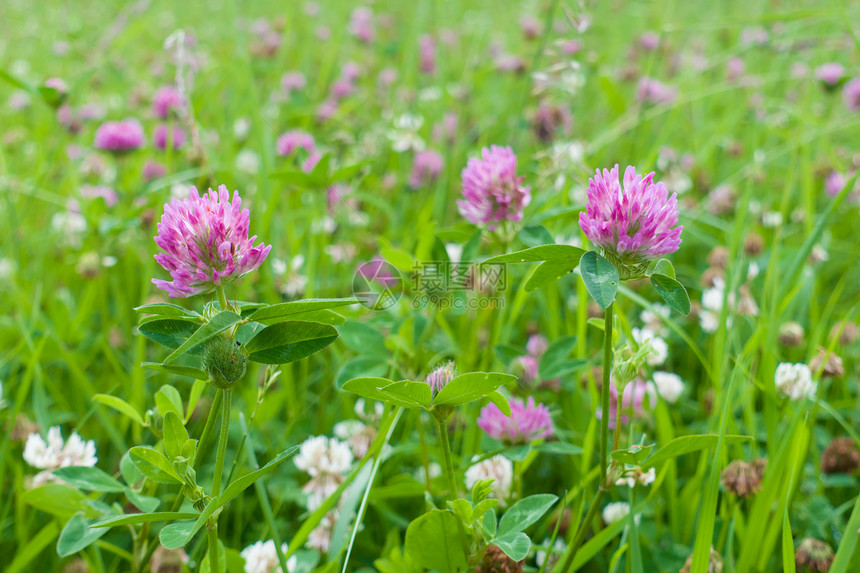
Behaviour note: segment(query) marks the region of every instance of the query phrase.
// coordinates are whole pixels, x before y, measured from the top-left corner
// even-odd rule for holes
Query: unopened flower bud
[[[819,347],[818,352],[815,357],[811,360],[809,366],[811,371],[816,374],[820,369],[822,378],[842,378],[845,374],[844,366],[841,358],[834,353],[829,351],[823,347]]]
[[[721,269],[726,269],[730,256],[729,250],[723,246],[717,246],[712,249],[708,256],[707,262],[711,267],[715,267]]]
[[[758,233],[751,233],[745,238],[744,245],[744,250],[747,255],[754,256],[761,254],[764,248],[764,239]]]
[[[523,562],[516,562],[511,559],[496,545],[489,545],[480,564],[475,569],[476,573],[521,573],[523,570]]]
[[[779,329],[778,338],[780,344],[790,347],[795,347],[802,346],[804,342],[804,329],[800,323],[793,321],[789,321],[781,325]]]
[[[652,347],[648,338],[644,342],[634,349],[629,343],[615,351],[613,363],[612,377],[615,387],[619,392],[623,392],[624,388],[637,377],[641,369],[645,366],[647,357],[652,351]]]
[[[807,538],[802,541],[795,554],[795,558],[797,566],[805,566],[814,571],[821,572],[825,572],[829,570],[834,558],[834,553],[831,547],[825,542],[811,538]]]
[[[162,437],[163,421],[163,417],[156,407],[145,412],[145,424],[152,432],[156,437],[160,438]]]
[[[855,445],[854,440],[848,437],[840,437],[832,440],[822,453],[821,458],[821,469],[824,474],[852,474],[860,465],[860,452]]]
[[[720,555],[711,547],[707,572],[708,573],[722,573],[723,569],[723,563]],[[685,563],[684,567],[680,571],[679,573],[690,573],[692,566],[692,555],[690,555]]]
[[[454,361],[450,361],[433,370],[426,378],[426,383],[429,385],[434,396],[457,376],[456,367]]]
[[[210,377],[210,381],[217,387],[221,389],[227,389],[244,376],[246,369],[246,357],[241,347],[235,341],[216,335],[207,345],[204,352],[203,364]]]
[[[856,324],[846,321],[844,321],[839,323],[835,324],[830,334],[831,338],[835,338],[838,336],[839,344],[846,346],[853,344],[860,336],[860,330]]]
[[[721,482],[726,490],[733,493],[739,497],[747,497],[756,494],[760,489],[763,470],[756,466],[755,463],[749,463],[742,460],[734,460],[725,468],[721,474]]]

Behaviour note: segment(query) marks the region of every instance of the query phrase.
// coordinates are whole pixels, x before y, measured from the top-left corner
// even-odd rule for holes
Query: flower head
[[[280,156],[291,156],[296,149],[302,149],[306,155],[302,162],[302,167],[303,171],[308,172],[312,171],[322,156],[317,149],[315,143],[313,136],[306,132],[299,130],[294,130],[283,133],[278,139],[277,144],[277,151]]]
[[[817,68],[815,72],[817,78],[822,82],[830,86],[834,86],[840,82],[844,75],[844,68],[841,64],[832,62],[821,65]]]
[[[50,481],[60,481],[51,473],[56,469],[73,466],[82,466],[93,467],[97,462],[95,443],[91,440],[85,442],[78,434],[73,432],[67,441],[63,439],[59,425],[49,428],[46,441],[37,433],[30,434],[27,439],[22,457],[30,466],[45,470],[37,475],[33,481],[33,485],[37,486]]]
[[[471,465],[465,473],[465,481],[467,489],[471,490],[474,485],[479,481],[490,479],[495,480],[492,484],[493,492],[493,496],[503,504],[506,499],[510,495],[511,491],[513,476],[513,466],[512,461],[500,454]]]
[[[298,71],[291,71],[284,74],[281,79],[281,88],[285,93],[289,94],[290,92],[300,90],[306,87],[307,81],[305,75]]]
[[[433,370],[426,378],[426,382],[430,387],[433,394],[436,394],[457,376],[456,364],[452,361],[449,361]]]
[[[348,445],[336,439],[323,436],[314,436],[302,443],[295,459],[295,466],[311,475],[311,480],[304,486],[303,490],[308,496],[308,509],[314,511],[331,495],[336,491],[338,487],[345,479],[344,475],[348,470],[353,460],[353,455]]]
[[[241,551],[241,555],[245,562],[244,567],[245,573],[272,573],[278,570],[279,562],[275,544],[273,540],[269,540],[265,542],[259,541],[245,548]],[[294,554],[287,562],[287,573],[295,571],[297,564],[297,558]],[[286,554],[288,550],[288,545],[284,542],[281,546],[281,553]]]
[[[648,400],[648,404],[652,406],[655,404],[657,396],[653,385],[639,378],[626,385],[623,391],[620,405],[622,414],[621,419],[624,424],[628,419],[628,413],[632,412],[634,417],[639,417],[643,415],[646,397]],[[610,387],[609,427],[615,429],[617,410],[619,406],[618,392],[613,382]],[[598,419],[602,419],[603,414],[601,409],[597,409],[596,416]]]
[[[666,187],[661,182],[653,183],[653,172],[644,177],[637,175],[634,166],[626,167],[623,179],[623,187],[619,184],[617,164],[612,170],[597,171],[594,178],[589,179],[588,200],[586,211],[580,213],[579,223],[586,236],[618,267],[622,279],[636,278],[641,270],[629,268],[677,251],[681,242],[682,226],[678,226],[678,213],[676,193],[669,197]]]
[[[796,565],[802,567],[808,567],[811,571],[824,572],[829,571],[835,556],[831,547],[825,542],[812,538],[805,538],[798,547],[795,554]]]
[[[178,90],[173,86],[164,86],[157,90],[153,98],[153,111],[158,118],[165,119],[168,117],[171,111],[180,109],[182,106],[182,97]]]
[[[761,488],[761,483],[766,465],[766,461],[762,459],[756,460],[752,462],[736,459],[731,462],[721,473],[720,479],[723,486],[727,491],[731,492],[739,497],[746,497],[757,494]]]
[[[443,156],[434,150],[425,150],[415,154],[412,170],[409,177],[409,186],[415,189],[419,188],[436,180],[443,168]]]
[[[642,102],[657,104],[670,104],[674,102],[678,95],[678,90],[663,83],[656,79],[647,77],[642,77],[638,85],[637,92],[637,99]]]
[[[552,421],[548,407],[542,404],[536,404],[533,397],[529,397],[527,403],[515,398],[510,403],[511,413],[510,417],[504,415],[498,407],[492,403],[488,404],[482,409],[477,423],[488,435],[497,440],[510,444],[521,444],[552,435],[553,429]]]
[[[659,395],[662,399],[671,404],[675,403],[683,392],[685,387],[683,380],[677,374],[659,371],[653,372],[653,381]]]
[[[374,42],[376,38],[376,33],[373,10],[367,7],[362,6],[355,8],[351,14],[349,28],[351,34],[357,38],[361,42],[369,44]]]
[[[462,172],[462,192],[464,199],[458,202],[459,212],[473,224],[488,223],[493,230],[495,223],[507,220],[518,221],[522,220],[523,210],[531,201],[530,187],[522,185],[523,177],[516,177],[517,158],[510,147],[493,146],[483,149],[481,159],[471,158]]]
[[[178,126],[174,126],[172,130],[172,137],[170,134],[171,131],[166,123],[158,124],[153,133],[153,140],[156,147],[161,150],[165,150],[167,148],[169,140],[172,140],[172,149],[178,149],[182,147],[186,140],[186,135],[183,129]]]
[[[630,512],[630,505],[626,502],[611,502],[605,506],[602,512],[602,517],[605,524],[610,525],[625,518]]]
[[[94,145],[98,149],[117,153],[131,151],[143,146],[145,139],[143,128],[139,121],[135,119],[126,119],[126,120],[114,122],[106,122],[99,126],[95,134],[95,140]]]
[[[853,439],[849,437],[839,437],[832,440],[824,450],[821,455],[821,469],[824,474],[837,474],[842,473],[851,474],[855,472],[860,465],[860,453]]]
[[[256,236],[248,238],[250,219],[248,209],[241,209],[241,199],[236,190],[231,201],[227,187],[221,184],[217,193],[212,190],[200,197],[196,188],[192,186],[188,198],[183,200],[174,199],[170,204],[165,206],[155,241],[165,252],[155,255],[155,259],[172,277],[172,281],[153,279],[153,283],[174,298],[182,298],[208,291],[225,282],[232,281],[258,268],[272,248],[263,244],[253,246]]]
[[[843,88],[843,99],[846,106],[850,111],[856,111],[860,110],[860,77],[852,79],[845,84]]]
[[[810,398],[814,397],[818,385],[812,380],[811,370],[808,365],[801,363],[792,364],[788,363],[780,363],[777,368],[775,374],[775,384],[777,392],[781,395],[787,397],[793,401],[798,401],[804,398]]]

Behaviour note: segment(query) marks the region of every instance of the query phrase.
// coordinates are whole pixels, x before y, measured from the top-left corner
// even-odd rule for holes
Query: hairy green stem
[[[606,492],[602,484],[600,485],[587,514],[584,520],[582,521],[574,539],[566,550],[562,561],[553,571],[567,572],[571,571],[575,556],[579,548],[582,544],[593,520],[597,515]]]
[[[220,573],[220,563],[218,557],[218,533],[217,518],[212,527],[207,528],[208,549],[209,563],[209,569],[210,573]]]
[[[458,489],[455,477],[451,452],[450,443],[446,422],[436,419],[437,428],[439,432],[449,489],[449,500],[455,500],[458,496]]]
[[[612,364],[613,309],[615,303],[611,303],[605,310],[604,333],[604,350],[601,395],[602,412],[601,423],[599,462],[600,464],[600,483],[602,488],[605,481],[608,461],[608,440],[609,418],[610,394],[610,376]]]
[[[224,462],[229,432],[230,417],[232,397],[232,390],[228,388],[218,392],[222,394],[222,408],[220,433],[216,458],[215,472],[213,476],[212,493],[213,498],[219,497],[221,493],[221,483],[223,475]],[[220,565],[218,561],[218,516],[212,516],[208,528],[208,550],[211,573],[220,573]]]
[[[197,471],[200,466],[211,441],[213,432],[221,406],[223,397],[221,392],[217,391],[214,398],[202,432],[197,453],[193,462],[193,468]],[[142,560],[140,563],[144,565],[148,563],[160,543],[157,537],[150,542]],[[185,498],[181,491],[176,497],[170,510],[172,512],[177,512],[180,508]]]
[[[459,498],[459,493],[455,477],[449,438],[446,421],[439,418],[435,418],[440,438],[449,486],[450,493],[448,498],[451,502]],[[458,518],[457,523],[459,536],[465,555],[469,556],[469,542],[462,524]]]
[[[202,430],[199,444],[193,464],[195,471],[199,469],[205,454],[207,450],[211,447],[211,443],[216,421],[222,405],[223,396],[221,391],[217,391],[210,408],[203,430]],[[178,497],[180,505],[183,497]]]
[[[607,478],[609,439],[610,376],[612,364],[612,352],[613,320],[614,302],[605,309],[604,326],[604,347],[601,395],[601,420],[599,454],[599,477],[598,490],[586,516],[580,524],[575,537],[565,552],[561,564],[554,571],[570,572],[577,550],[583,542],[592,522],[596,516],[607,490]],[[617,401],[616,415],[615,442],[616,449],[620,436],[620,396]]]
[[[225,291],[223,286],[216,287],[216,292],[220,306],[222,311],[227,309],[229,303],[228,302]]]
[[[218,497],[221,492],[221,484],[229,430],[231,406],[232,390],[228,388],[220,391],[222,395],[222,412],[220,432],[216,460],[215,472],[213,477],[212,494],[213,497]]]

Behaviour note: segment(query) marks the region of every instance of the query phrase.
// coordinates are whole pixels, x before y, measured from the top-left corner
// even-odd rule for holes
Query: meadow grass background
[[[0,437],[0,552],[8,571],[58,571],[73,559],[59,560],[53,547],[62,522],[22,501],[31,469],[21,460],[22,441],[12,428],[62,426],[98,443],[99,467],[112,473],[129,446],[154,441],[151,435],[91,399],[95,393],[114,393],[145,412],[162,383],[188,389],[183,379],[141,369],[140,362],[163,359],[163,351],[136,333],[136,306],[161,297],[149,280],[167,275],[153,262],[155,224],[174,184],[228,185],[251,207],[251,232],[273,246],[269,262],[231,291],[231,298],[277,302],[282,281],[271,261],[304,255],[305,297],[350,296],[355,264],[334,263],[324,252],[327,244],[355,244],[360,262],[391,246],[410,254],[429,253],[433,236],[463,243],[473,230],[456,211],[460,170],[484,145],[512,145],[534,197],[521,226],[543,225],[552,236],[579,237],[576,195],[594,168],[631,164],[645,172],[655,169],[664,146],[694,156],[690,189],[680,197],[684,244],[671,260],[694,301],[700,300],[707,253],[718,244],[729,249],[726,282],[730,291],[742,285],[751,260],[762,270],[749,286],[760,312],[705,334],[694,319],[672,315],[668,367],[685,379],[688,388],[678,405],[656,404],[646,440],[664,443],[678,434],[711,433],[751,435],[755,441],[677,459],[646,494],[641,523],[596,552],[584,571],[625,570],[640,559],[647,571],[677,571],[692,550],[717,546],[729,571],[783,571],[801,538],[812,535],[840,548],[833,571],[857,571],[857,480],[822,480],[819,454],[834,435],[858,438],[857,345],[839,348],[828,334],[840,320],[857,321],[860,304],[856,202],[823,193],[826,174],[857,167],[860,117],[813,78],[814,68],[831,60],[843,63],[850,78],[860,75],[858,5],[850,2],[478,2],[375,2],[374,11],[392,16],[372,46],[359,43],[347,31],[352,2],[319,2],[319,15],[308,16],[303,2],[28,3],[10,0],[1,5],[0,71],[34,86],[53,76],[66,79],[71,105],[96,102],[106,107],[106,119],[138,117],[151,134],[150,97],[157,87],[172,82],[175,69],[162,43],[178,28],[194,34],[201,62],[190,93],[207,161],[199,166],[182,150],[165,153],[149,147],[121,158],[103,156],[119,198],[116,206],[79,198],[81,185],[101,182],[67,154],[71,145],[90,151],[96,122],[85,122],[80,133],[69,133],[36,95],[22,111],[0,106],[0,259],[6,262],[0,287],[0,372],[5,430]],[[261,404],[248,434],[260,460],[331,428],[335,422],[352,417],[353,396],[339,390],[345,364],[357,357],[388,355],[388,375],[418,378],[443,357],[455,358],[461,371],[505,369],[492,346],[523,346],[531,329],[553,339],[576,334],[575,356],[599,366],[601,332],[588,326],[587,294],[575,275],[530,294],[521,289],[526,269],[513,267],[504,310],[473,313],[414,311],[405,298],[390,312],[344,311],[390,338],[341,340],[317,356],[285,367],[280,382]],[[576,516],[583,514],[594,486],[596,389],[578,383],[586,368],[554,391],[535,394],[551,407],[559,438],[583,448],[581,456],[537,456],[522,476],[524,493],[568,493]],[[351,571],[366,570],[400,543],[407,523],[423,511],[422,491],[403,477],[420,467],[419,416],[406,414],[392,438],[393,456],[383,464],[350,563]],[[572,111],[572,131],[557,140],[583,142],[583,161],[567,163],[534,135],[529,120],[537,106],[530,74],[559,60],[547,53],[561,39],[579,39],[582,87],[573,95],[551,88],[546,97]],[[274,152],[277,136],[288,129],[307,129],[338,166],[367,163],[346,188],[357,205],[334,207],[335,232],[314,226],[326,210],[325,191],[297,186],[271,175],[292,165]],[[821,345],[836,351],[845,360],[846,376],[820,382],[817,404],[784,403],[774,392],[773,374],[779,361],[809,362]],[[412,154],[394,152],[386,133],[404,112],[424,117],[420,135],[444,156],[444,172],[434,184],[414,191],[406,185]],[[307,517],[298,503],[303,476],[288,462],[266,482],[281,538],[289,541]],[[221,538],[235,550],[271,535],[256,498],[250,492],[229,508]],[[755,499],[735,501],[719,489],[718,474],[732,458],[770,460],[762,490]],[[330,122],[316,122],[315,111],[348,60],[363,68],[356,92],[345,99]],[[418,37],[447,28],[457,33],[454,46],[439,42],[435,76],[420,73]],[[675,103],[650,106],[636,102],[636,81],[649,75],[678,88]],[[637,324],[640,310],[657,299],[649,290],[624,289],[617,312],[624,331]],[[272,57],[256,57],[253,21],[282,22],[280,47]],[[51,222],[77,197],[87,224],[77,244]],[[485,445],[473,423],[455,435],[455,460],[461,470]],[[709,189],[730,184],[738,195],[733,211],[717,217],[706,210]],[[111,550],[96,546],[85,557],[92,571],[121,571],[122,566]],[[248,417],[255,405],[260,371],[251,368],[235,407]],[[450,111],[459,115],[459,129],[451,144],[433,141],[431,127]],[[801,322],[807,333],[802,348],[781,347],[777,329],[788,320]],[[544,27],[549,8],[559,26],[530,41],[520,32],[520,17],[533,15]],[[525,61],[526,73],[499,72],[490,54],[493,44]],[[276,97],[283,72],[303,71],[308,87],[287,99]],[[522,235],[508,246],[487,236],[474,255],[479,259],[524,246]],[[258,154],[260,167],[256,175],[237,168],[236,157],[244,149]],[[147,183],[140,176],[145,160],[160,160],[168,175]],[[661,47],[651,53],[639,48],[638,37],[648,29],[660,33]],[[749,82],[727,80],[727,63],[742,57]],[[764,237],[764,250],[754,257],[744,253],[744,239],[753,232]],[[386,66],[398,71],[393,87],[379,90],[376,75]],[[740,41],[748,28],[765,28],[769,39],[762,45]],[[783,225],[763,227],[760,211],[782,213]],[[828,260],[810,265],[806,259],[815,244],[827,250]],[[7,102],[17,89],[12,80],[0,82],[0,102]],[[250,119],[248,136],[236,137],[234,123]],[[570,22],[584,17],[592,24],[580,34]],[[123,548],[122,530],[102,539]],[[330,40],[316,37],[320,24],[330,28]],[[791,71],[800,62],[810,69],[803,78]],[[700,70],[689,64],[698,54],[708,63]],[[410,329],[421,333],[410,343],[400,341]],[[58,56],[56,42],[67,42],[67,52]],[[243,434],[234,424],[233,446]],[[539,529],[549,538],[549,519]]]

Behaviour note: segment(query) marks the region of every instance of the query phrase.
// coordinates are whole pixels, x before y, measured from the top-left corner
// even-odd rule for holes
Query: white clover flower
[[[335,424],[333,431],[335,436],[341,440],[345,441],[350,448],[355,459],[359,459],[363,458],[376,438],[377,434],[377,429],[358,420],[345,420]]]
[[[602,512],[602,517],[605,524],[610,525],[625,518],[630,512],[630,505],[626,502],[611,502],[605,506]]]
[[[807,398],[813,399],[818,385],[812,380],[812,376],[809,366],[803,363],[780,363],[777,368],[775,374],[775,384],[777,393],[794,401],[798,401]]]
[[[442,474],[442,466],[436,462],[430,462],[427,467],[426,472],[424,466],[420,467],[414,472],[413,476],[419,483],[425,483],[427,478],[428,472],[430,480],[440,477]]]
[[[646,341],[650,342],[651,350],[646,357],[646,362],[651,366],[659,366],[665,363],[668,357],[668,345],[664,339],[658,336],[653,332],[645,328],[633,328],[632,333],[634,340],[640,345],[644,344]]]
[[[261,163],[259,155],[255,151],[248,149],[243,149],[238,153],[235,161],[235,165],[238,170],[251,174],[255,174],[259,172]]]
[[[747,280],[751,281],[758,277],[760,273],[760,269],[757,263],[753,261],[749,263],[747,275]]]
[[[663,319],[669,319],[672,310],[667,306],[659,303],[651,305],[653,310],[644,309],[640,314],[640,318],[644,324],[644,329],[648,330],[659,336],[663,337],[668,334],[668,330]]]
[[[652,467],[646,472],[642,472],[638,466],[632,468],[628,466],[628,475],[620,478],[616,481],[616,485],[622,486],[625,485],[630,488],[634,487],[638,484],[644,486],[651,485],[656,479],[656,470]]]
[[[51,220],[51,226],[54,231],[60,233],[64,236],[65,242],[74,247],[80,246],[82,241],[82,237],[87,228],[87,222],[84,216],[72,208],[64,212],[59,212],[54,214]]]
[[[95,443],[91,440],[84,442],[78,434],[73,431],[68,441],[64,442],[59,425],[49,428],[46,441],[37,433],[29,434],[22,457],[32,467],[45,470],[36,475],[33,481],[33,487],[49,482],[56,482],[61,481],[52,474],[54,470],[65,467],[78,466],[93,467],[97,462]]]
[[[236,119],[233,125],[233,132],[236,139],[240,140],[244,140],[247,136],[250,130],[252,125],[250,119],[244,117]]]
[[[272,573],[279,570],[279,562],[275,544],[273,540],[269,540],[265,542],[259,541],[243,549],[241,553],[245,563],[244,568],[244,573]],[[296,570],[297,562],[297,557],[294,555],[287,560],[287,573],[291,573]],[[285,555],[288,550],[288,545],[284,542],[281,546],[281,552]]]
[[[337,223],[330,215],[325,215],[318,219],[314,220],[311,225],[311,229],[314,234],[330,234],[334,232],[337,227]]]
[[[317,526],[310,532],[306,544],[310,548],[316,549],[322,553],[327,553],[330,547],[332,535],[337,517],[336,509],[325,515]]]
[[[354,406],[354,411],[359,418],[367,423],[378,423],[384,412],[384,407],[382,403],[378,401],[373,401],[373,411],[369,413],[366,410],[366,403],[364,398],[358,398]]]
[[[683,392],[685,386],[683,381],[677,374],[660,371],[655,371],[653,375],[653,381],[659,395],[662,399],[671,404],[675,403]]]
[[[451,262],[456,263],[462,262],[463,245],[455,243],[446,243],[445,246],[446,252]]]
[[[17,265],[15,261],[9,258],[0,258],[0,280],[5,282],[10,281],[16,272],[17,268]]]
[[[273,259],[272,264],[273,272],[277,275],[282,277],[282,283],[280,287],[280,292],[287,297],[293,297],[300,296],[304,291],[307,285],[308,279],[301,271],[305,261],[304,256],[299,254],[293,257],[288,265],[286,261],[277,258]]]
[[[310,511],[317,509],[328,497],[334,493],[345,478],[344,474],[348,471],[353,460],[353,454],[349,446],[335,438],[330,438],[323,436],[310,437],[301,445],[295,460],[296,467],[309,474],[312,478],[302,489],[308,496],[307,504]]]
[[[781,226],[783,223],[783,216],[781,212],[777,211],[767,211],[762,214],[761,218],[762,220],[762,225],[769,228],[775,228]]]
[[[357,250],[354,244],[348,243],[343,243],[339,244],[334,244],[325,246],[325,251],[332,261],[332,262],[336,264],[344,262],[350,262],[355,258]]]
[[[715,332],[719,326],[719,318],[722,311],[725,288],[724,282],[719,278],[714,280],[714,287],[704,290],[702,296],[702,309],[699,314],[701,328],[706,332],[711,333]],[[734,296],[730,293],[728,297],[728,303],[730,310],[734,305]],[[726,317],[726,325],[730,327],[732,323],[731,315]]]
[[[479,481],[489,479],[494,479],[492,485],[494,496],[502,505],[509,496],[511,491],[513,476],[513,465],[511,461],[502,455],[496,455],[491,458],[484,460],[473,465],[468,468],[465,474],[465,479],[466,487],[470,490]]]
[[[564,542],[559,536],[556,540],[552,548],[552,552],[549,556],[549,565],[554,565],[563,553],[566,547]],[[547,559],[548,555],[547,549],[549,545],[549,539],[547,539],[542,543],[541,548],[536,550],[535,557],[536,565],[539,567],[543,567],[544,563]],[[552,566],[547,568],[551,570]]]
[[[424,122],[423,117],[417,115],[407,114],[402,114],[394,119],[394,128],[388,131],[387,136],[392,143],[392,149],[397,152],[403,152],[411,150],[418,152],[424,150],[425,146],[425,141],[417,134]]]

